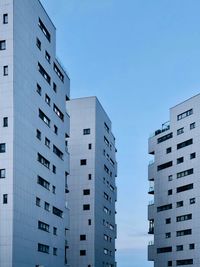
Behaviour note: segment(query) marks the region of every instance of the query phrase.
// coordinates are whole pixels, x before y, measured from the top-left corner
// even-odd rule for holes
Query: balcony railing
[[[149,241],[148,245],[151,246],[155,245],[154,244],[154,241]]]
[[[168,121],[164,123],[163,122],[161,129],[156,130],[153,134],[150,135],[150,137],[153,137],[170,129],[170,122]]]

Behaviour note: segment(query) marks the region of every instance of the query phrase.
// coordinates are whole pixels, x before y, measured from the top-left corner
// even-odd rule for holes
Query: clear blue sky
[[[146,248],[149,239],[147,235],[148,227],[146,216],[148,201],[152,199],[147,194],[148,187],[147,174],[147,165],[150,158],[147,154],[147,140],[150,133],[159,128],[161,124],[169,119],[169,108],[174,105],[200,92],[200,0],[195,0],[100,0],[41,0],[57,28],[57,53],[68,71],[71,79],[71,98],[85,96],[96,95],[99,99],[113,122],[113,131],[117,139],[119,169],[117,181],[118,189],[118,213],[117,218],[118,228],[117,253],[118,267],[151,267],[152,263],[147,263]]]

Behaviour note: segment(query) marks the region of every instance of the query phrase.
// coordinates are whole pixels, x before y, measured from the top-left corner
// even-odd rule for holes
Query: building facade
[[[111,130],[111,122],[96,97],[90,97],[70,100],[68,105],[70,117],[70,137],[68,141],[68,145],[70,154],[70,175],[68,181],[69,188],[68,203],[70,210],[70,237],[69,260],[70,265],[74,267],[112,267],[116,266],[115,259],[115,244],[116,234],[115,213],[116,191],[116,185],[115,181],[117,174],[117,165],[115,157],[116,152],[115,143],[115,139]]]
[[[148,150],[149,154],[153,156],[153,162],[150,163],[148,171],[148,178],[150,182],[150,186],[149,193],[154,196],[154,202],[151,202],[148,207],[149,233],[154,235],[154,242],[150,243],[148,247],[148,259],[154,262],[154,267],[175,266],[191,266],[196,267],[200,266],[200,217],[199,213],[200,197],[200,181],[199,177],[200,169],[200,149],[199,145],[200,141],[200,93],[184,102],[170,109],[170,122],[163,125],[162,129],[156,131],[154,135],[149,138],[149,146]]]
[[[69,171],[69,155],[67,151],[65,139],[69,137],[69,117],[66,111],[66,102],[69,98],[69,78],[56,58],[56,30],[47,14],[38,0],[0,0],[0,133],[0,246],[0,267],[25,267],[29,266],[38,267],[59,267],[67,265],[67,234],[69,227],[69,212],[66,206],[66,182]]]

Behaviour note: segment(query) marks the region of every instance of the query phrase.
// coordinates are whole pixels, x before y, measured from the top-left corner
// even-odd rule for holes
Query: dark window
[[[83,195],[90,195],[90,189],[84,189],[83,191]]]
[[[80,250],[80,256],[85,256],[86,254],[86,250]]]
[[[193,243],[191,244],[189,244],[189,249],[191,250],[195,249],[195,244]]]
[[[92,143],[88,144],[88,149],[91,150],[92,148],[92,144],[90,144]]]
[[[56,235],[57,235],[57,228],[55,227],[53,227],[53,234]]]
[[[55,194],[56,192],[56,188],[53,184],[52,189],[52,193]]]
[[[177,149],[180,149],[190,145],[193,144],[193,139],[188,139],[190,140],[187,140],[178,144],[177,145]]]
[[[37,178],[37,183],[48,190],[50,190],[50,183],[41,177],[39,175]]]
[[[166,266],[172,266],[172,261],[168,261],[168,265]]]
[[[38,229],[48,232],[49,232],[49,225],[41,221],[38,221]]]
[[[64,156],[63,152],[54,145],[53,146],[53,152],[61,159],[63,159],[63,154]]]
[[[5,153],[6,151],[6,144],[5,143],[1,143],[0,146],[0,153]]]
[[[166,218],[165,222],[166,220],[166,224],[170,224],[171,222],[171,218]]]
[[[49,64],[51,62],[51,58],[50,54],[46,51],[45,52],[45,57]]]
[[[38,152],[38,156],[37,160],[43,165],[49,169],[50,167],[50,162],[40,154]]]
[[[37,128],[36,132],[36,136],[40,141],[41,139],[41,130],[40,132]]]
[[[163,247],[161,248],[157,248],[157,252],[158,254],[163,253],[172,252],[172,247]]]
[[[57,136],[58,134],[58,128],[55,124],[54,126],[54,132]]]
[[[167,140],[173,137],[173,133],[169,133],[169,134],[163,136],[157,139],[157,142],[158,144]]]
[[[177,193],[178,193],[193,189],[193,184],[188,184],[183,186],[177,187],[177,191],[176,189]]]
[[[193,174],[193,169],[194,168],[190,169],[177,173],[177,178],[181,178],[185,176],[187,176]]]
[[[186,259],[182,260],[176,260],[176,265],[179,266],[185,265],[189,265],[193,264],[193,259]]]
[[[49,128],[50,126],[50,122],[51,122],[49,118],[39,109],[39,116],[45,123]]]
[[[196,158],[196,153],[194,152],[190,154],[190,159],[192,159]]]
[[[190,124],[190,130],[191,130],[195,128],[195,123],[196,122]]]
[[[3,120],[3,127],[8,127],[8,117],[4,117]]]
[[[90,205],[88,204],[84,204],[83,206],[83,210],[90,210]]]
[[[83,135],[89,135],[90,133],[90,128],[86,128],[88,129],[83,129]]]
[[[177,207],[182,207],[183,205],[183,201],[180,201],[176,202],[176,207],[179,208]]]
[[[41,21],[40,17],[39,20],[38,24],[40,28],[46,37],[49,42],[51,42],[51,36],[49,32],[42,21]]]
[[[192,234],[192,229],[186,229],[184,230],[176,231],[176,235],[177,237],[181,236],[190,235]]]
[[[46,136],[45,138],[45,144],[49,149],[50,147],[50,141]]]
[[[3,24],[8,24],[8,14],[3,14]]]
[[[195,204],[195,198],[190,198],[189,202],[191,203],[189,204]]]
[[[62,211],[59,209],[55,207],[54,206],[52,211],[54,215],[55,214],[57,216],[62,218],[63,216],[63,211]]]
[[[56,166],[54,164],[52,167],[52,171],[55,175],[56,173]]]
[[[41,200],[39,199],[41,198],[36,197],[36,203],[35,204],[40,207]]]
[[[4,169],[0,169],[0,179],[7,177],[6,176],[6,170]]]
[[[36,89],[36,90],[39,95],[41,95],[42,91],[42,89],[40,85],[38,83]]]
[[[184,161],[184,157],[179,157],[181,158],[177,158],[177,164],[183,163]]]
[[[53,255],[56,256],[57,256],[57,253],[58,249],[54,247],[53,250]]]
[[[56,93],[57,91],[57,86],[54,82],[53,84],[53,89]]]
[[[0,42],[0,50],[5,50],[6,48],[6,42],[7,41],[3,40],[1,41]]]
[[[108,125],[104,122],[104,126],[105,130],[109,133],[109,129]]]
[[[86,165],[87,164],[87,160],[85,159],[81,159],[80,161],[80,165]]]
[[[88,225],[91,225],[92,224],[91,219],[88,219]]]
[[[184,127],[181,128],[177,130],[177,135],[179,135],[183,133],[184,133]]]
[[[38,69],[41,74],[48,83],[51,84],[51,77],[49,75],[38,61]]]
[[[88,174],[88,180],[91,180],[92,178],[92,174]]]
[[[8,194],[3,194],[3,204],[7,204],[8,202]]]
[[[172,195],[173,191],[171,188],[169,191],[168,189],[168,195]]]
[[[177,120],[180,120],[188,116],[193,114],[193,109],[189,109],[191,110],[188,110],[178,115],[177,116]]]
[[[86,240],[86,235],[80,235],[80,241],[82,241]]]
[[[54,62],[54,70],[62,82],[64,82],[64,76],[56,64]]]
[[[47,245],[42,244],[38,243],[38,251],[40,252],[47,253],[48,255],[49,251],[49,246]]]
[[[63,121],[64,119],[64,115],[56,105],[54,103],[54,105],[53,109],[57,116]]]
[[[104,141],[107,146],[109,146],[109,142],[107,138],[104,136]]]
[[[41,40],[40,42],[39,38],[36,39],[36,44],[39,49],[41,50]]]
[[[177,216],[176,219],[177,222],[185,221],[186,220],[191,220],[192,218],[192,214],[187,214],[185,215]]]
[[[109,174],[109,169],[104,163],[104,168],[105,172]]]
[[[50,107],[51,101],[50,97],[46,94],[45,95],[45,101]]]
[[[159,212],[167,210],[172,209],[172,204],[169,204],[165,205],[157,207],[157,212]]]
[[[171,238],[171,234],[172,233],[169,232],[165,233],[165,238]]]
[[[3,66],[3,74],[4,76],[8,76],[8,66]]]
[[[168,176],[168,181],[172,181],[173,180],[173,176],[171,175]]]
[[[170,147],[166,149],[166,153],[169,154],[167,153],[171,153],[172,149],[171,147]]]
[[[183,245],[177,245],[176,247],[176,251],[183,251]]]
[[[172,160],[171,162],[170,160],[169,162],[162,164],[158,166],[157,167],[157,171],[159,171],[172,166],[173,164]]]
[[[50,204],[47,202],[44,203],[44,208],[46,211],[50,211]]]

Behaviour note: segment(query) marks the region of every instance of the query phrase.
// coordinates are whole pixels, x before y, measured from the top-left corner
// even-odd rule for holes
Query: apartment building
[[[154,234],[154,242],[151,242],[148,247],[148,259],[154,262],[154,267],[177,266],[187,266],[200,267],[200,216],[199,212],[200,200],[200,178],[199,180],[200,169],[200,94],[199,94],[170,109],[170,120],[168,124],[163,124],[161,129],[157,130],[152,137],[149,138],[149,144],[148,153],[152,155],[153,159],[148,168],[148,178],[150,182],[149,192],[154,198],[148,206],[149,234]]]
[[[112,267],[116,266],[115,259],[115,248],[116,230],[115,217],[116,187],[117,165],[115,156],[116,152],[115,143],[115,139],[112,133],[111,122],[101,105],[96,97],[83,98],[70,100],[68,104],[70,117],[70,137],[68,141],[68,145],[70,154],[70,173],[68,181],[69,188],[68,203],[70,210],[70,235],[69,262],[72,267]]]
[[[68,265],[67,253],[68,243],[67,234],[69,227],[69,213],[66,203],[66,192],[68,192],[66,183],[69,172],[69,156],[66,146],[66,140],[69,136],[69,117],[66,111],[66,102],[69,98],[69,78],[56,58],[56,29],[39,1],[35,0],[0,0],[0,133],[0,246],[0,267],[25,267],[29,266],[38,267],[59,267]]]

